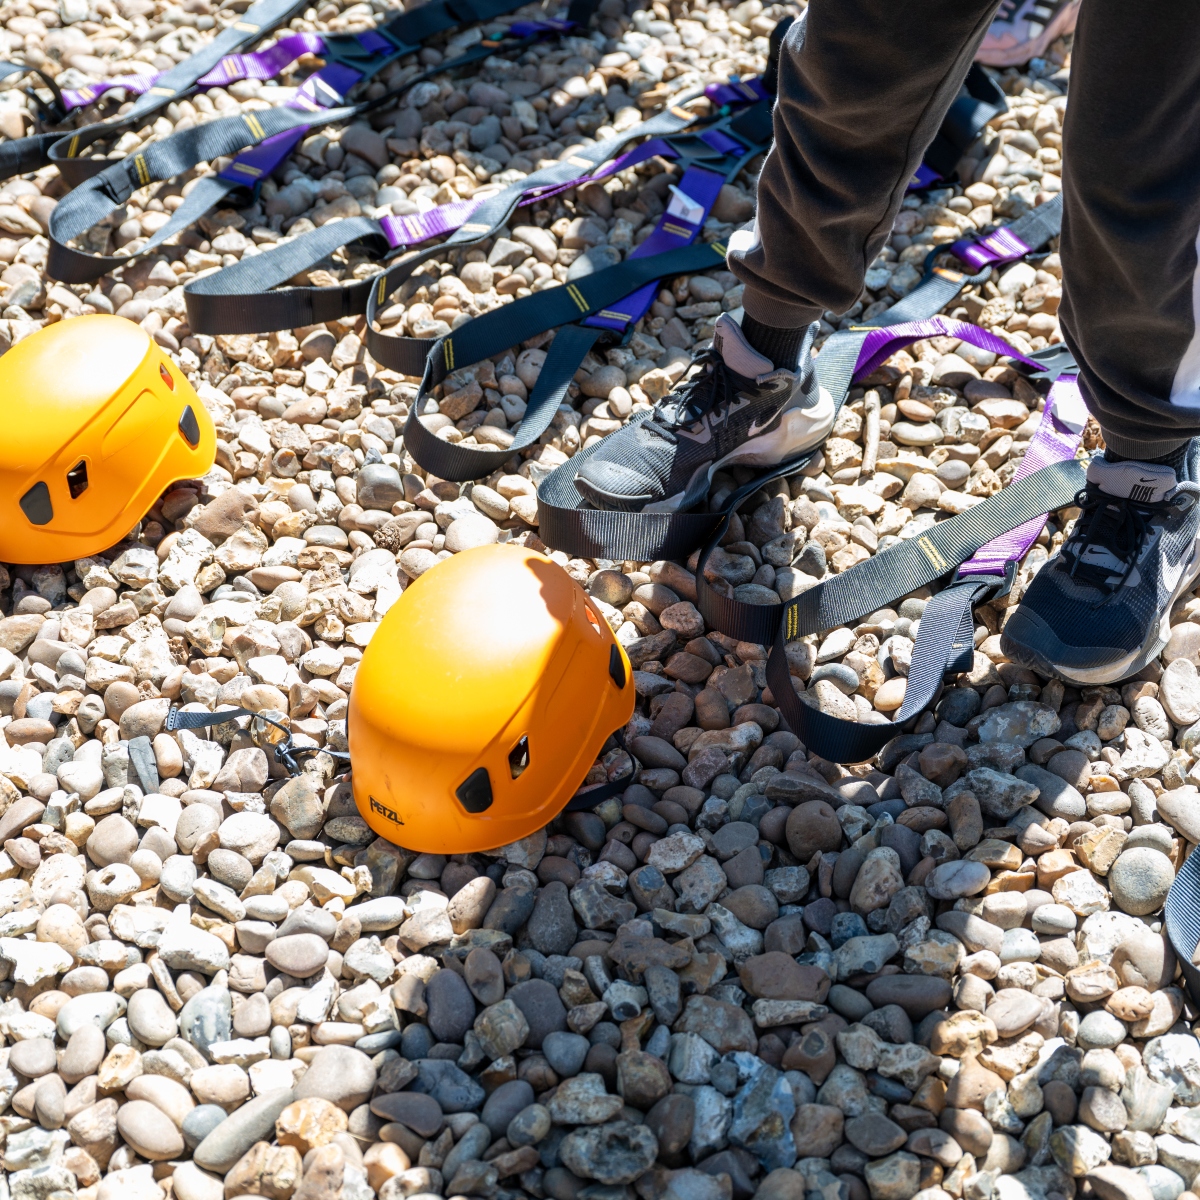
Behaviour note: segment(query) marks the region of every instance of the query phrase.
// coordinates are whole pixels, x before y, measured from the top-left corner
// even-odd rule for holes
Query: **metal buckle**
[[[1006,562],[1004,576],[977,574],[962,574],[963,564],[956,568],[953,580],[953,585],[974,583],[987,584],[997,589],[986,598],[990,600],[1001,598],[1009,594],[1015,582],[1016,573],[1019,566],[1019,560],[1013,559]]]
[[[944,254],[952,254],[948,246],[935,246],[928,254],[924,260],[921,284],[927,283],[941,270],[933,265],[938,256]],[[974,275],[961,275],[961,282],[963,287],[972,284],[985,282],[990,278],[992,271],[992,265],[984,266],[982,271]]]

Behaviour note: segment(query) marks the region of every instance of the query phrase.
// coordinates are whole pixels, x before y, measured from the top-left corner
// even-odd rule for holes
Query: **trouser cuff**
[[[1147,461],[1168,456],[1190,441],[1190,437],[1181,438],[1177,436],[1154,439],[1143,439],[1114,433],[1101,427],[1106,447],[1121,457],[1139,461]]]
[[[822,317],[824,310],[816,306],[785,303],[777,297],[753,289],[746,284],[743,297],[743,308],[753,319],[764,325],[778,329],[796,329],[805,328]]]

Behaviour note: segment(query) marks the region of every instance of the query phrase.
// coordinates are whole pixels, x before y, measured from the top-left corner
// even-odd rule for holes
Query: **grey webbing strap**
[[[536,443],[552,422],[578,368],[604,330],[576,324],[569,324],[559,328],[542,368],[515,438],[507,447],[467,447],[444,441],[428,430],[416,415],[420,407],[420,399],[414,405],[404,431],[404,445],[415,461],[438,478],[453,481],[465,481],[483,478],[502,466],[514,455]],[[421,396],[425,396],[427,384],[422,384]]]
[[[388,297],[425,261],[484,240],[507,223],[525,192],[533,186],[544,187],[569,183],[595,171],[635,137],[653,137],[678,132],[698,119],[680,106],[692,97],[681,97],[676,104],[633,129],[591,146],[576,148],[570,156],[508,187],[486,200],[472,215],[471,219],[440,244],[427,247],[376,276],[367,303],[367,348],[376,361],[386,365],[394,358],[393,347],[398,339],[375,328],[376,316]],[[597,276],[589,276],[577,282],[581,287]]]
[[[70,134],[59,136],[49,150],[48,157],[72,189],[113,165],[109,159],[83,156],[84,151],[96,141],[116,135],[140,124],[149,116],[190,91],[199,79],[215,68],[224,56],[236,53],[260,40],[274,28],[292,19],[306,6],[303,0],[260,0],[198,51],[162,75],[151,89],[135,100],[130,110],[119,117],[84,127]]]
[[[898,598],[938,579],[972,556],[988,542],[1045,513],[1070,505],[1086,483],[1086,465],[1076,460],[1046,466],[1013,483],[963,513],[936,524],[788,601],[780,612],[765,670],[776,703],[792,731],[812,750],[831,761],[857,762],[873,756],[898,730],[894,724],[866,725],[831,717],[799,700],[792,687],[786,656],[786,641],[850,624]],[[962,660],[974,643],[961,632],[981,589],[999,589],[1002,579],[965,580],[937,595],[952,594],[933,609],[934,623],[923,643],[924,615],[912,661],[916,677],[912,705],[906,700],[898,720],[905,720],[931,701],[937,689],[930,683]],[[698,575],[698,608],[706,617],[710,590],[700,571]]]
[[[47,271],[51,277],[67,283],[89,282],[128,262],[135,256],[97,256],[70,248],[66,243],[104,219],[141,187],[173,177],[201,162],[231,154],[293,128],[341,120],[357,112],[355,105],[315,113],[284,107],[217,120],[172,136],[104,169],[60,200],[51,214],[49,226],[50,242]]]
[[[613,157],[632,140],[678,131],[696,118],[666,112],[594,146],[578,148],[568,160],[557,162],[505,187],[472,214],[471,220],[444,242],[429,245],[394,262],[386,274],[334,287],[290,287],[282,290],[280,286],[348,244],[361,243],[386,254],[390,251],[377,220],[363,217],[333,222],[304,234],[283,245],[188,283],[184,290],[190,328],[199,333],[253,333],[304,326],[363,313],[380,285],[387,290],[370,311],[373,317],[385,298],[427,261],[458,248],[465,248],[494,235],[510,218],[524,194],[531,189],[565,183],[588,174]],[[385,347],[398,339],[377,333],[378,345]],[[372,330],[369,325],[367,341],[374,357]],[[418,365],[407,373],[420,375],[423,366]]]

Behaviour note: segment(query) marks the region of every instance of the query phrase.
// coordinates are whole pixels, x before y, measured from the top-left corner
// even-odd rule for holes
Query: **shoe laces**
[[[735,396],[738,387],[750,383],[732,371],[717,352],[711,347],[696,358],[688,374],[655,407],[653,415],[643,423],[642,430],[675,444],[679,429],[694,424],[708,414],[726,407]]]
[[[1140,558],[1154,518],[1180,506],[1181,499],[1190,494],[1193,504],[1200,495],[1200,486],[1181,480],[1168,498],[1157,502],[1132,500],[1103,492],[1097,485],[1091,483],[1076,495],[1075,504],[1082,510],[1069,540],[1072,545],[1074,560],[1069,572],[1069,577],[1091,585],[1105,593],[1100,603],[1118,591],[1129,578]],[[1119,572],[1102,562],[1085,563],[1084,554],[1090,546],[1097,546],[1108,552],[1121,564]]]

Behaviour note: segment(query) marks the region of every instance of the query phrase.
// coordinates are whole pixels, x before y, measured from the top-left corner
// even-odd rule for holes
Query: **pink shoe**
[[[1045,54],[1050,45],[1059,37],[1074,30],[1077,18],[1080,0],[1003,0],[998,11],[976,55],[976,61],[994,67],[1019,66]]]

